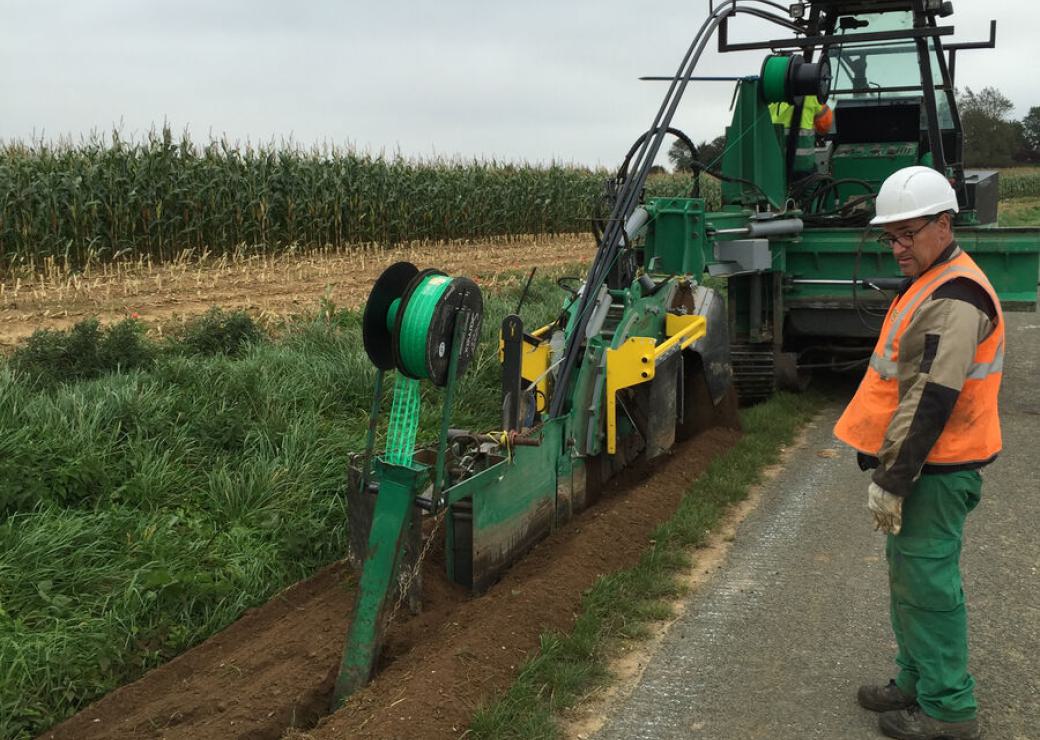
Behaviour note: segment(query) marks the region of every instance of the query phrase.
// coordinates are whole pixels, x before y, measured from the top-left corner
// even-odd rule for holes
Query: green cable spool
[[[447,276],[439,273],[429,272],[421,280],[408,297],[406,307],[399,326],[394,325],[397,330],[400,363],[404,372],[411,377],[421,379],[430,379],[429,370],[426,366],[426,354],[427,340],[436,307],[453,280]]]
[[[815,95],[821,103],[826,103],[831,87],[831,70],[829,61],[825,55],[816,63],[807,63],[802,55],[777,54],[765,57],[760,74],[762,95],[767,103],[780,103],[799,104],[806,95]]]
[[[762,89],[764,97],[767,103],[789,102],[788,91],[788,75],[792,57],[784,55],[771,55],[766,58],[761,71]]]
[[[399,311],[401,302],[401,298],[396,298],[391,303],[386,314],[386,327],[388,331],[392,332],[396,322],[397,315]]]
[[[457,319],[464,316],[466,323],[460,336],[457,373],[462,375],[474,355],[479,338],[483,307],[480,289],[473,281],[463,277],[450,277],[437,270],[429,269],[420,271],[409,262],[399,262],[387,268],[376,281],[365,307],[362,323],[362,337],[365,350],[373,364],[381,370],[395,369],[407,377],[418,380],[429,380],[439,387],[446,386]]]
[[[420,413],[420,380],[428,380],[441,387],[447,385],[453,346],[458,339],[456,375],[462,374],[473,357],[479,339],[483,305],[479,286],[465,278],[453,278],[433,269],[420,271],[409,262],[398,262],[387,268],[376,281],[367,301],[362,321],[362,338],[366,353],[379,371],[397,369],[392,406],[388,424],[384,459],[389,464],[407,467],[412,465]],[[460,320],[464,322],[456,333],[456,326]]]
[[[483,305],[479,287],[469,279],[462,277],[450,277],[437,270],[429,269],[416,273],[400,298],[399,306],[394,311],[392,303],[386,314],[395,313],[393,327],[390,333],[395,367],[403,374],[414,379],[428,380],[441,387],[447,385],[451,351],[457,317],[464,315],[468,317],[460,341],[457,371],[459,375],[463,373],[474,355],[479,339]]]

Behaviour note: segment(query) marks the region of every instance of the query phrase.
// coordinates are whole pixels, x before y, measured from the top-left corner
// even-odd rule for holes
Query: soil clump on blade
[[[692,482],[716,456],[739,440],[739,431],[717,427],[675,447],[672,453],[647,464],[638,462],[607,485],[598,502],[540,543],[484,595],[470,598],[444,576],[443,554],[435,549],[423,574],[423,612],[416,617],[401,613],[388,630],[379,672],[370,685],[350,698],[341,710],[320,720],[327,709],[352,607],[355,579],[338,563],[254,610],[220,634],[132,684],[115,691],[41,737],[86,740],[93,738],[277,738],[291,728],[315,728],[292,736],[325,740],[335,738],[455,738],[465,731],[475,710],[507,689],[525,661],[539,649],[539,636],[546,631],[571,629],[583,595],[599,576],[636,565],[657,525],[671,516]]]

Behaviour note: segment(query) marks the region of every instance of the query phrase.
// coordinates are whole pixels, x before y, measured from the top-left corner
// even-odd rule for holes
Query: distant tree
[[[667,174],[667,169],[663,166],[654,164],[650,169],[648,174],[652,176],[652,175],[656,175]]]
[[[721,165],[721,156],[725,146],[725,136],[719,136],[710,141],[704,141],[697,145],[697,161],[710,166],[714,169],[719,169]],[[675,140],[668,151],[668,157],[675,171],[692,171],[694,158],[688,147],[681,140]]]
[[[1027,115],[1019,122],[1022,145],[1022,155],[1020,159],[1031,162],[1040,162],[1040,106],[1033,106],[1029,111]]]
[[[699,161],[707,165],[716,170],[721,169],[722,161],[722,155],[725,149],[726,143],[725,135],[717,137],[710,141],[701,142],[698,146]]]
[[[687,146],[680,140],[676,139],[673,142],[668,151],[668,158],[675,172],[692,171],[693,154]]]
[[[958,103],[964,134],[965,166],[1007,166],[1012,164],[1016,153],[1021,149],[1019,128],[1007,118],[1015,106],[998,88],[986,87],[977,93],[970,88],[958,96]]]
[[[1001,120],[1006,120],[1014,106],[1013,102],[1002,93],[998,88],[986,87],[977,93],[970,88],[966,88],[964,93],[960,97],[958,104],[962,113],[967,111],[978,112],[992,119]]]

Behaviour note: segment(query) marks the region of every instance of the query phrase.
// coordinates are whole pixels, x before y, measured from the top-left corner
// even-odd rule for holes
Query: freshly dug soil
[[[278,738],[291,728],[316,728],[296,737],[321,738],[455,738],[464,732],[475,710],[507,689],[525,660],[538,649],[541,632],[571,628],[583,593],[601,575],[635,565],[656,526],[672,514],[690,484],[713,458],[733,445],[740,436],[734,429],[716,428],[676,447],[672,454],[648,464],[637,464],[609,484],[599,502],[540,543],[483,596],[471,598],[444,577],[443,556],[435,552],[424,572],[424,611],[413,618],[402,612],[388,630],[381,669],[369,687],[354,695],[342,709],[318,722],[327,709],[353,603],[355,578],[339,563],[290,588],[201,645],[108,696],[41,736],[73,740],[135,738]]]

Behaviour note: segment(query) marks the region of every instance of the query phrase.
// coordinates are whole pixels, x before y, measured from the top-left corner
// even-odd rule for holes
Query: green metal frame
[[[879,244],[864,229],[808,229],[796,240],[776,243],[774,249],[779,258],[774,265],[788,277],[810,279],[840,279],[886,277],[895,278],[902,277],[890,251]],[[957,227],[954,234],[958,242],[975,260],[988,277],[1005,307],[1010,309],[1035,307],[1037,297],[1037,275],[1040,268],[1040,228],[1013,228]],[[852,301],[852,290],[850,286],[794,285],[785,289],[784,296],[787,301],[810,299],[815,300]]]
[[[431,479],[434,487],[433,510],[439,510],[441,503],[440,490],[443,485],[448,432],[457,382],[460,347],[470,318],[467,310],[461,310],[456,319],[452,341],[447,382],[444,392],[436,464],[432,467],[415,463],[408,465],[393,464],[380,457],[375,460],[372,471],[379,487],[353,614],[342,656],[339,673],[334,689],[332,707],[337,709],[348,696],[365,685],[370,678],[379,650],[387,600],[393,592],[394,577],[401,567],[403,536],[412,519],[417,496]],[[377,372],[366,450],[371,455],[379,412],[384,372]],[[367,482],[367,475],[362,475],[362,492]],[[365,463],[367,473],[369,466],[367,457]]]
[[[786,161],[782,144],[782,128],[774,124],[757,77],[747,77],[738,83],[732,122],[726,129],[726,146],[722,160],[722,172],[727,176],[745,181],[728,180],[722,183],[722,199],[724,204],[754,206],[765,200],[776,209],[783,208],[787,195]]]

